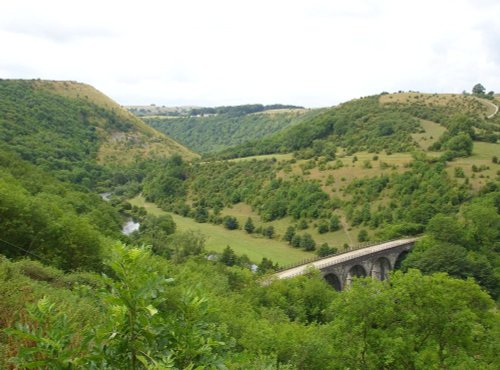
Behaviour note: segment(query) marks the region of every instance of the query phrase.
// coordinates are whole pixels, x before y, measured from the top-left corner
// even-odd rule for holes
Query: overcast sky
[[[214,106],[253,103],[279,103],[303,105],[309,107],[330,106],[349,99],[385,91],[412,90],[427,92],[463,92],[479,81],[489,90],[500,91],[500,0],[341,0],[253,0],[249,1],[227,0],[97,1],[91,0],[3,0],[0,4],[0,78],[35,78],[78,81],[91,84],[121,104],[194,105]]]

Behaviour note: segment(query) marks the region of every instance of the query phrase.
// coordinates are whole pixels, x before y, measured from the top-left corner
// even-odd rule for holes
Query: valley
[[[363,368],[497,368],[500,276],[500,117],[494,112],[500,98],[492,94],[425,94],[413,92],[387,93],[354,99],[330,108],[310,109],[295,106],[250,104],[241,106],[164,108],[135,106],[128,111],[91,86],[70,81],[0,80],[0,368],[267,369],[332,369],[359,368],[363,356]],[[354,278],[342,293],[335,290],[319,269],[300,270],[303,275],[281,280],[271,278],[280,267],[349,250],[357,245],[406,238],[412,242],[411,252],[385,280]],[[139,229],[123,235],[123,223],[132,221]]]

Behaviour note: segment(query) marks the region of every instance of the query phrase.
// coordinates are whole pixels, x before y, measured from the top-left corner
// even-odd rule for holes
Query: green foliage
[[[147,250],[114,245],[107,263],[115,278],[103,277],[108,288],[100,290],[99,299],[102,311],[91,326],[79,327],[79,321],[68,316],[47,299],[39,300],[36,305],[28,309],[30,323],[19,325],[8,333],[25,342],[13,360],[19,367],[44,366],[65,368],[84,365],[96,368],[125,368],[132,369],[155,368],[181,368],[197,366],[211,367],[220,365],[219,351],[226,346],[220,339],[223,333],[207,320],[208,310],[207,300],[188,290],[170,295],[168,291],[172,284],[172,279],[168,278],[165,261],[154,259]]]
[[[255,227],[251,218],[249,216],[245,223],[244,228],[244,229],[247,233],[251,234],[255,231]]]
[[[143,249],[114,245],[106,263],[109,267],[109,277],[104,276],[99,287],[84,286],[72,291],[65,288],[48,288],[45,282],[33,281],[18,272],[17,265],[4,260],[0,262],[0,291],[12,297],[9,301],[0,300],[0,323],[5,323],[8,314],[12,319],[15,304],[21,305],[23,320],[3,333],[8,335],[7,343],[0,335],[0,344],[8,343],[12,358],[10,363],[22,368],[34,363],[38,367],[143,368],[263,368],[305,368],[309,369],[380,368],[387,366],[397,369],[455,367],[494,369],[497,363],[498,343],[498,313],[493,309],[493,301],[473,282],[456,280],[443,274],[425,276],[414,270],[406,274],[398,273],[391,276],[390,283],[367,279],[355,282],[352,288],[342,293],[335,292],[314,269],[294,279],[278,280],[264,285],[258,284],[252,274],[234,265],[230,267],[204,260],[187,260],[181,264],[173,265]],[[37,292],[27,310],[22,307],[27,293],[19,291],[19,286],[36,288]],[[273,268],[272,262],[263,260],[258,269]],[[46,272],[60,278],[61,272]]]
[[[176,155],[165,160],[155,163],[149,173],[144,180],[143,187],[143,193],[148,201],[156,202],[159,205],[168,208],[176,200],[180,198],[183,199],[187,191],[184,181],[187,176],[187,166],[180,156]]]
[[[415,160],[409,165],[409,170],[403,173],[393,173],[390,177],[384,176],[354,180],[347,188],[345,192],[352,198],[344,205],[348,220],[356,224],[362,224],[374,227],[386,225],[388,230],[394,228],[387,234],[401,235],[401,231],[406,228],[411,235],[418,234],[434,215],[438,213],[447,213],[452,214],[458,211],[459,206],[470,197],[470,193],[466,186],[459,186],[450,179],[442,162],[430,163],[429,161]],[[388,205],[379,205],[376,210],[370,210],[369,203],[386,198],[392,199]],[[398,223],[400,231],[394,229]]]
[[[199,256],[205,254],[205,245],[206,237],[198,231],[189,230],[184,232],[177,232],[174,234],[169,236],[167,241],[168,255],[176,263],[184,262],[188,257],[195,256]]]
[[[194,116],[200,112],[193,112],[193,116],[163,119],[164,118],[144,118],[145,122],[154,128],[166,134],[195,151],[201,153],[215,152],[233,146],[241,144],[249,140],[256,139],[270,135],[287,127],[293,126],[306,117],[315,114],[315,112],[307,113],[286,112],[271,114],[261,113],[257,114],[253,112],[244,110],[237,112],[222,112],[205,116]]]
[[[498,364],[492,356],[497,345],[492,342],[488,333],[492,325],[496,325],[491,311],[492,303],[487,294],[471,281],[461,281],[452,279],[443,274],[424,276],[413,270],[406,274],[398,272],[392,276],[390,284],[373,281],[357,284],[334,301],[331,308],[333,319],[329,326],[331,345],[335,352],[334,363],[328,368],[394,368],[398,369],[423,368],[493,368]],[[345,337],[337,333],[348,333]],[[476,356],[479,352],[484,354],[480,357]]]
[[[289,226],[286,231],[283,237],[283,239],[289,243],[290,245],[292,240],[295,235],[295,229],[293,226]]]
[[[329,255],[334,254],[337,252],[337,248],[328,246],[328,243],[323,243],[318,249],[316,252],[316,254],[320,257],[328,256]]]
[[[448,140],[444,146],[444,148],[453,151],[451,152],[456,152],[458,156],[470,156],[472,153],[473,144],[472,139],[466,133],[461,133]]]
[[[289,181],[283,181],[280,179],[272,181],[260,191],[260,196],[253,205],[259,207],[261,218],[265,221],[271,221],[289,215],[296,219],[312,217],[313,218],[318,218],[320,214],[327,206],[328,196],[317,183],[296,179]]]
[[[474,85],[472,89],[472,93],[476,95],[484,95],[486,90],[484,86],[482,84],[478,83],[479,84]]]
[[[231,216],[225,216],[223,220],[224,227],[227,229],[232,230],[238,229],[239,225],[238,221],[235,217]]]
[[[229,158],[249,156],[260,154],[283,153],[298,151],[301,158],[309,158],[315,156],[324,155],[334,159],[336,146],[347,148],[351,152],[368,150],[372,152],[385,150],[392,152],[407,151],[414,146],[410,133],[414,132],[419,126],[418,121],[409,114],[401,111],[398,107],[388,106],[382,107],[378,102],[378,95],[351,101],[313,116],[305,118],[302,122],[264,139],[250,141],[234,148],[227,149],[218,154],[219,158]]]
[[[243,201],[251,205],[265,181],[274,177],[273,162],[272,160],[240,162],[210,162],[202,164],[197,163],[192,166],[189,172],[188,183],[189,188],[198,204],[208,207],[221,209],[221,208]]]
[[[84,351],[90,349],[86,348],[91,340],[90,333],[85,333],[88,337],[83,339],[80,348],[73,345],[76,335],[81,329],[75,322],[71,322],[65,312],[57,311],[55,304],[50,302],[47,298],[42,298],[36,304],[27,306],[27,313],[31,320],[42,325],[18,324],[16,329],[11,329],[6,332],[15,336],[20,340],[32,343],[32,347],[25,347],[20,349],[16,357],[12,358],[11,362],[16,365],[25,368],[45,368],[64,369],[85,366],[89,364],[89,360]]]
[[[152,215],[145,216],[140,225],[139,231],[132,234],[131,236],[131,240],[138,244],[150,245],[155,253],[168,257],[170,252],[167,246],[169,236],[175,232],[176,226],[171,216],[167,215],[156,216]]]
[[[302,237],[300,235],[296,234],[292,237],[292,238],[290,243],[292,247],[298,248],[301,247],[302,243]]]
[[[329,221],[329,230],[333,232],[339,230],[340,230],[341,226],[340,222],[340,218],[337,215],[333,214]]]
[[[208,217],[209,217],[207,208],[202,206],[197,206],[194,212],[194,218],[196,222],[200,223],[204,223],[208,221]]]
[[[328,221],[323,220],[318,223],[318,232],[321,234],[323,234],[329,231],[329,226],[327,222]]]
[[[10,257],[29,255],[40,258],[66,270],[81,268],[86,269],[100,269],[101,254],[107,243],[106,237],[119,237],[121,218],[111,205],[101,200],[98,195],[86,192],[69,184],[62,183],[14,157],[0,151],[0,226],[2,230],[2,252]]]
[[[99,142],[99,138],[95,125],[88,124],[104,117],[105,112],[87,101],[66,98],[36,87],[35,81],[3,80],[0,83],[0,141],[2,148],[13,149],[20,157],[48,170],[57,172],[59,177],[78,183],[94,180],[89,172],[101,170],[93,162],[96,156]]]
[[[446,272],[453,276],[462,278],[473,277],[496,298],[500,296],[500,275],[498,271],[500,264],[498,256],[498,249],[500,245],[500,211],[493,205],[498,193],[491,193],[464,207],[462,220],[449,216],[438,214],[431,219],[426,230],[426,237],[418,242],[414,250],[403,263],[406,268],[417,268],[426,273],[442,271]]]
[[[472,140],[495,130],[475,114],[451,116],[449,107],[379,106],[377,97],[369,97],[300,118],[304,121],[274,135],[226,152],[222,156],[296,151],[296,158],[314,158],[300,165],[306,172],[317,166],[323,172],[342,146],[342,153],[353,154],[358,150],[396,152],[415,147],[410,136],[419,126],[413,116],[437,118],[447,129],[434,148],[448,151],[437,161],[418,153],[402,171],[354,180],[341,189],[342,199],[331,199],[318,182],[291,174],[291,164],[274,160],[231,162],[218,161],[186,163],[178,156],[130,166],[104,169],[95,164],[99,137],[90,127],[99,126],[103,131],[128,130],[114,113],[62,97],[54,99],[48,91],[34,89],[33,83],[6,83],[0,82],[0,147],[0,205],[1,251],[11,259],[30,254],[51,265],[25,260],[17,262],[0,259],[0,333],[0,366],[63,368],[280,368],[327,369],[364,368],[433,368],[497,369],[499,321],[491,300],[470,277],[497,299],[500,295],[500,198],[498,182],[490,180],[478,191],[449,177],[444,160],[472,153]],[[141,192],[163,208],[205,222],[223,223],[229,230],[238,227],[236,217],[220,215],[233,205],[243,201],[266,222],[290,216],[297,227],[289,226],[282,238],[295,247],[313,251],[317,246],[310,233],[296,234],[312,223],[322,233],[341,229],[340,214],[352,225],[360,225],[359,241],[366,240],[369,233],[385,239],[426,232],[402,266],[408,273],[395,273],[388,282],[363,280],[344,293],[334,292],[315,270],[291,280],[259,282],[249,269],[251,263],[247,256],[238,257],[228,245],[218,260],[204,258],[205,237],[198,232],[175,233],[175,224],[170,216],[155,217],[120,202],[119,197]],[[140,231],[128,238],[119,234],[122,219],[114,205],[127,215],[142,218]],[[84,188],[117,186],[112,202],[105,202]],[[257,267],[259,276],[278,267],[266,258]],[[67,270],[99,270],[107,273],[103,278],[88,272],[65,274],[53,266]],[[151,246],[141,248],[127,247],[111,241],[121,239]],[[316,251],[321,257],[337,251],[325,242]],[[269,239],[275,235],[273,224],[259,229]],[[249,216],[243,228],[253,234],[254,222]],[[49,173],[84,186],[77,186],[55,180]],[[473,170],[480,173],[486,165],[474,162]],[[38,169],[19,159],[14,152],[37,165]],[[39,146],[42,136],[54,141]]]
[[[304,233],[301,238],[300,245],[303,249],[307,251],[311,251],[315,250],[316,246],[316,242],[313,240],[312,236],[308,233]]]
[[[298,223],[297,224],[297,229],[300,230],[304,230],[308,228],[309,226],[306,220],[304,219],[300,219]]]
[[[368,241],[369,237],[368,238],[368,233],[365,229],[361,229],[358,234],[357,238],[359,242],[364,242]]]
[[[262,233],[264,236],[270,239],[272,239],[275,233],[274,227],[271,225],[264,228],[263,227]]]
[[[221,255],[219,259],[219,261],[227,266],[234,266],[237,262],[237,256],[234,251],[230,246],[226,246],[226,247]]]

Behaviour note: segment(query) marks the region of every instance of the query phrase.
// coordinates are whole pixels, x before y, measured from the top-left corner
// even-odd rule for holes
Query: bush
[[[318,232],[321,234],[323,234],[329,231],[329,226],[327,222],[323,220],[321,220],[318,224]]]
[[[294,235],[292,239],[291,240],[291,246],[297,248],[299,248],[301,246],[302,242],[302,237],[299,235]]]
[[[226,229],[233,230],[238,229],[239,225],[239,224],[236,218],[232,216],[225,216],[223,219],[223,224]]]
[[[274,235],[275,231],[273,226],[271,225],[263,229],[262,234],[266,237],[270,239],[272,239]]]
[[[315,242],[310,234],[306,233],[302,236],[300,247],[301,246],[304,250],[309,251],[311,251],[315,250],[316,246],[316,242]]]
[[[362,229],[358,234],[358,241],[360,242],[364,242],[369,240],[368,236],[368,232],[364,229]]]
[[[318,256],[322,257],[327,256],[333,254],[337,252],[337,248],[328,246],[328,243],[323,243],[319,248],[316,253]]]

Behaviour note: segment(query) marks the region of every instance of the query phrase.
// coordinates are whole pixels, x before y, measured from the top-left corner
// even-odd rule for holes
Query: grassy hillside
[[[224,150],[213,157],[226,159],[264,154],[297,152],[299,157],[308,158],[320,155],[332,155],[338,147],[352,154],[360,151],[377,152],[384,151],[388,153],[405,152],[418,148],[424,138],[417,135],[430,130],[429,123],[425,123],[426,127],[422,126],[422,121],[435,123],[446,128],[457,114],[473,119],[469,124],[474,132],[476,140],[495,142],[500,134],[500,119],[497,114],[493,119],[486,119],[492,108],[488,102],[472,96],[407,93],[366,97],[347,102],[311,117],[307,117],[297,124],[265,138],[249,141],[241,145]],[[441,132],[432,132],[429,136],[435,137]]]
[[[159,116],[153,117],[144,117],[145,122],[195,151],[201,153],[215,152],[233,146],[241,144],[249,140],[256,139],[270,135],[287,127],[293,126],[307,117],[313,116],[318,113],[318,110],[311,111],[302,109],[279,109],[253,113],[233,113],[209,114],[205,116],[163,117]]]
[[[107,97],[90,86],[74,82],[29,80],[0,80],[0,135],[2,146],[15,150],[22,158],[54,170],[72,171],[73,164],[85,162],[107,164],[127,163],[137,159],[152,156],[165,156],[178,153],[186,158],[195,158],[195,154],[164,135],[152,129]]]

